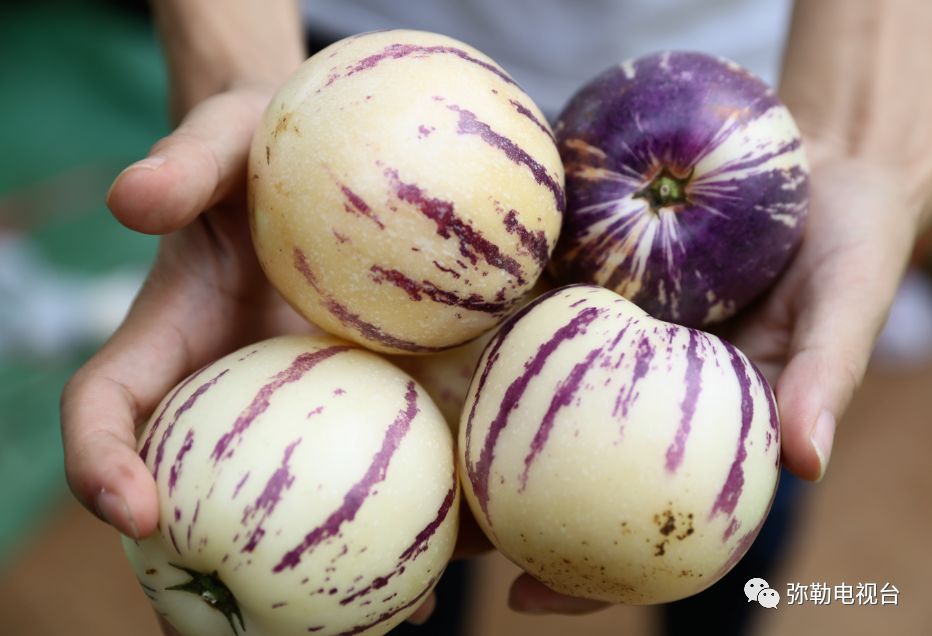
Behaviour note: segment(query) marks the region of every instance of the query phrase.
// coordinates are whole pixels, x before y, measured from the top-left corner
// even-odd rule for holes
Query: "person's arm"
[[[932,52],[932,4],[924,0],[871,1],[867,0],[797,0],[785,57],[780,92],[800,126],[812,166],[810,212],[802,249],[762,309],[747,322],[736,343],[772,372],[783,424],[783,462],[790,470],[806,479],[823,477],[831,452],[836,426],[864,375],[877,336],[884,323],[920,227],[929,224],[932,181],[932,88],[927,80]]]
[[[911,215],[922,213],[919,221],[927,228],[932,221],[932,100],[932,37],[932,3],[925,0],[796,0],[779,90],[807,138],[810,158],[817,165],[840,158],[862,161],[888,173],[899,185],[908,200],[909,208],[880,212],[905,223],[912,222]]]
[[[295,0],[272,0],[265,2],[250,0],[152,0],[152,10],[162,43],[171,81],[172,114],[177,122],[194,105],[215,94],[243,86],[275,86],[289,76],[306,56],[299,11]]]

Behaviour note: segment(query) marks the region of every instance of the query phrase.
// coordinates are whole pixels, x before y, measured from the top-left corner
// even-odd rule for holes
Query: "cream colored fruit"
[[[254,244],[261,264],[271,282],[298,311],[325,330],[382,352],[425,353],[463,344],[495,326],[537,280],[557,239],[564,205],[562,165],[547,122],[532,101],[494,61],[464,43],[433,33],[397,30],[363,34],[340,41],[311,57],[273,98],[255,134],[249,158],[249,205]]]
[[[458,429],[460,419],[471,381],[480,358],[486,346],[495,333],[490,332],[465,345],[434,354],[419,356],[391,356],[389,360],[414,378],[428,393],[443,414],[455,436]],[[519,301],[518,309],[554,287],[547,275],[540,278],[535,286]]]
[[[458,451],[462,482],[473,513],[490,539],[504,554],[549,587],[566,594],[613,602],[641,604],[669,602],[697,593],[719,579],[741,558],[757,535],[770,507],[779,475],[780,449],[779,421],[772,390],[750,361],[731,345],[709,334],[656,320],[612,291],[592,286],[570,286],[546,294],[507,321],[486,348],[471,385],[460,425]]]
[[[418,381],[424,388],[443,414],[453,433],[457,430],[463,407],[474,370],[485,346],[492,337],[492,333],[488,333],[469,343],[449,350],[424,356],[392,356],[391,361]]]
[[[183,636],[282,636],[301,633],[382,635],[413,612],[432,590],[451,556],[457,534],[459,490],[455,472],[453,438],[439,411],[415,381],[379,356],[334,337],[287,336],[248,346],[201,369],[176,387],[158,407],[139,438],[140,455],[156,479],[160,509],[159,529],[144,541],[123,540],[132,568],[153,605]]]

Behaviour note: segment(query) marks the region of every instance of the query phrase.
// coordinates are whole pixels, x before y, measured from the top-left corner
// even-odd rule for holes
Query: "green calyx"
[[[671,207],[687,203],[686,187],[690,180],[692,172],[684,178],[680,178],[672,174],[665,166],[658,175],[646,186],[634,194],[634,198],[644,198],[655,212],[665,207]]]
[[[191,577],[189,581],[166,588],[166,590],[187,592],[196,595],[204,602],[224,616],[229,623],[235,635],[239,634],[234,619],[238,620],[240,629],[244,629],[244,621],[236,600],[229,588],[221,581],[216,571],[210,574],[201,573],[175,564],[169,564],[175,568],[184,572]]]

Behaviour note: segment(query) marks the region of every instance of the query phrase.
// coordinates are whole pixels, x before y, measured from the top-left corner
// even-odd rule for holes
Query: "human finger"
[[[155,144],[147,157],[129,166],[117,176],[107,196],[108,205],[118,220],[131,229],[150,234],[164,234],[180,229],[242,184],[251,139],[269,96],[261,91],[240,90],[216,95],[205,100],[191,110],[176,130]]]

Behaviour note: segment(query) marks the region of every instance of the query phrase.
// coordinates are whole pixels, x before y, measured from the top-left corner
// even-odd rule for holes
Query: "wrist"
[[[214,0],[153,0],[153,13],[162,40],[171,83],[172,115],[176,120],[185,114],[193,105],[214,94],[243,86],[276,88],[304,61],[306,54],[300,18],[296,4],[291,0],[275,0],[265,3],[258,3],[251,0],[228,0],[220,4]]]
[[[896,203],[886,210],[877,210],[878,214],[887,215],[891,221],[901,219],[917,234],[930,227],[932,220],[928,180],[920,167],[906,157],[869,148],[857,148],[845,143],[843,138],[832,135],[831,131],[819,132],[800,123],[805,150],[816,179],[826,172],[844,172],[850,177],[846,180],[857,188],[880,188],[889,194],[890,201]]]
[[[852,3],[841,0],[796,0],[780,85],[780,95],[793,114],[809,146],[808,153],[815,167],[838,163],[862,169],[892,186],[919,228],[932,222],[932,152],[932,127],[926,122],[932,99],[930,84],[916,79],[923,76],[932,44],[926,35],[932,26],[932,6],[924,0],[906,0],[896,3]],[[896,211],[877,211],[889,215]]]

